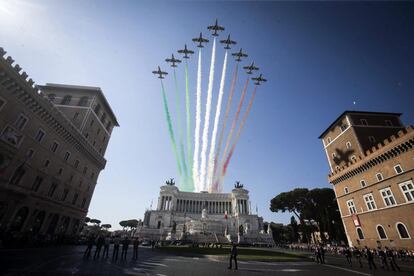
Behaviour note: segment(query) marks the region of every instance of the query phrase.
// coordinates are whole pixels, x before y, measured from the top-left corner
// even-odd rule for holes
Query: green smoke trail
[[[164,86],[162,81],[161,79],[162,92],[164,108],[167,122],[169,131],[170,138],[173,149],[174,155],[176,159],[177,163],[177,165],[179,172],[180,177],[182,174],[182,170],[181,165],[179,159],[176,142],[174,136],[174,135],[171,118],[168,107],[167,99]]]
[[[190,108],[189,87],[188,66],[188,64],[186,60],[185,67],[185,78],[186,100],[186,117],[187,149],[187,157],[188,167],[188,171],[192,176],[192,161],[193,157],[192,157],[191,136],[190,130],[191,126],[190,116]],[[187,178],[189,191],[194,191],[194,188],[193,177],[190,176]]]
[[[183,141],[183,134],[181,122],[181,112],[180,97],[177,79],[176,72],[175,68],[174,71],[174,78],[176,94],[176,100],[177,118],[178,136],[180,148],[180,155],[179,157],[180,161],[178,162],[182,163],[183,175],[184,180],[180,187],[182,191],[187,191],[188,185],[187,186],[188,175],[185,156]]]

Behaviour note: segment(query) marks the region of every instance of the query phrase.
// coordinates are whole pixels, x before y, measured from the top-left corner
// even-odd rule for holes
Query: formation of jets
[[[158,66],[158,70],[154,71],[151,72],[156,75],[158,74],[159,75],[158,78],[163,79],[164,79],[163,75],[168,75],[168,73],[161,70],[160,67],[161,66]]]
[[[177,53],[184,54],[183,58],[187,59],[190,57],[187,55],[192,54],[194,54],[194,51],[190,50],[187,49],[187,46],[186,43],[184,49],[176,51],[179,52]]]
[[[175,58],[173,53],[171,58],[168,58],[164,60],[168,63],[171,63],[171,67],[177,67],[176,63],[181,63],[181,60]]]
[[[202,33],[200,31],[200,36],[197,38],[193,38],[192,41],[195,42],[200,43],[197,46],[197,47],[202,48],[204,47],[202,43],[208,43],[209,41],[209,40],[202,37]]]
[[[253,63],[249,66],[245,66],[242,68],[248,71],[245,73],[249,74],[252,74],[253,71],[255,71],[259,70],[259,68],[255,66],[254,67],[254,62],[251,62]]]
[[[262,74],[261,74],[257,77],[251,79],[254,81],[255,81],[255,85],[260,85],[261,82],[266,82],[267,80],[262,77]]]
[[[219,23],[216,19],[215,24],[207,27],[208,30],[212,31],[212,36],[219,36],[219,31],[223,31],[225,28],[217,24]],[[199,37],[193,38],[192,41],[197,43],[196,47],[202,48],[204,47],[203,43],[208,43],[209,41],[208,39],[203,37],[201,31]],[[186,43],[183,49],[176,51],[184,56],[181,58],[189,59],[191,54],[194,54],[194,51],[188,49]],[[231,46],[237,43],[231,39],[229,34],[227,38],[228,39],[220,40],[220,43],[225,44],[225,49],[231,49]],[[240,48],[239,52],[233,53],[231,55],[235,57],[235,61],[239,62],[248,55],[241,50]],[[175,58],[173,53],[171,57],[164,60],[169,63],[171,63],[171,67],[177,67],[177,63],[181,63],[181,60]],[[248,66],[244,66],[243,69],[245,69],[247,74],[253,74],[253,70],[254,72],[260,69],[252,63],[252,64]],[[159,65],[158,70],[152,71],[153,74],[158,75],[157,77],[164,80],[164,76],[168,75],[168,73],[161,70]],[[263,82],[267,81],[261,74],[257,77],[253,77],[252,79],[255,85],[259,85]]]
[[[232,53],[232,57],[233,56],[237,58],[235,60],[239,62],[242,60],[240,59],[248,56],[245,52],[244,54],[241,48],[240,51],[236,53]]]
[[[223,44],[226,44],[226,48],[225,46],[224,49],[231,49],[230,46],[231,45],[235,45],[236,43],[235,41],[231,40],[230,35],[230,33],[227,38],[227,39],[219,41]]]
[[[208,30],[212,30],[213,31],[212,36],[216,36],[220,35],[218,33],[218,31],[223,31],[224,29],[224,27],[218,25],[218,21],[216,18],[215,25],[209,26],[207,28]]]

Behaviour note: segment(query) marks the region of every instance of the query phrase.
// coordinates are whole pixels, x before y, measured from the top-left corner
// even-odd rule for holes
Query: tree
[[[88,222],[93,223],[97,226],[100,226],[98,225],[102,222],[98,219],[90,219],[90,221]]]
[[[136,228],[138,225],[138,220],[134,219],[131,219],[127,221],[127,227],[130,227],[131,230]]]
[[[102,224],[101,227],[107,230],[110,228],[112,228],[111,224]]]
[[[91,219],[89,217],[85,217],[84,223],[85,222],[86,223],[90,222]]]
[[[128,224],[126,220],[122,220],[124,221],[120,221],[119,223],[122,228],[123,226],[123,229],[124,231],[127,226],[128,228]]]

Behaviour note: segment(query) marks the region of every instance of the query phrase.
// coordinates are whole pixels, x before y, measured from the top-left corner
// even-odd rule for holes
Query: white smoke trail
[[[226,75],[227,57],[228,54],[226,50],[225,54],[223,66],[221,79],[217,104],[215,116],[213,129],[210,148],[208,168],[207,183],[208,191],[213,193],[212,188],[212,183],[214,175],[215,155],[215,150],[217,131],[220,117],[222,100],[224,92],[225,79]]]
[[[216,42],[216,38],[214,38],[213,43],[211,60],[209,76],[209,80],[207,93],[206,110],[205,116],[203,133],[202,140],[201,159],[200,176],[200,185],[202,188],[202,192],[207,190],[205,178],[206,178],[206,160],[207,156],[208,138],[209,123],[211,110],[212,93],[214,78],[214,66],[215,60]]]
[[[196,191],[198,193],[201,189],[200,185],[199,172],[199,145],[200,135],[201,113],[201,84],[202,72],[201,67],[202,63],[201,56],[201,48],[199,49],[198,58],[197,78],[196,97],[196,115],[195,122],[196,120],[194,139],[195,140],[194,144],[193,167],[193,179]]]

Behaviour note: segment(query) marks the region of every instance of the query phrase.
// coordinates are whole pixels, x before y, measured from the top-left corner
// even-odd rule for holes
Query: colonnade
[[[190,200],[178,199],[177,201],[177,205],[175,209],[175,210],[180,212],[197,213],[201,213],[204,207],[206,209],[209,214],[223,214],[227,211],[229,215],[232,211],[231,205],[231,201],[210,201],[194,200]]]
[[[237,202],[237,209],[239,214],[248,214],[249,212],[248,204],[247,200],[242,200],[238,199]]]

